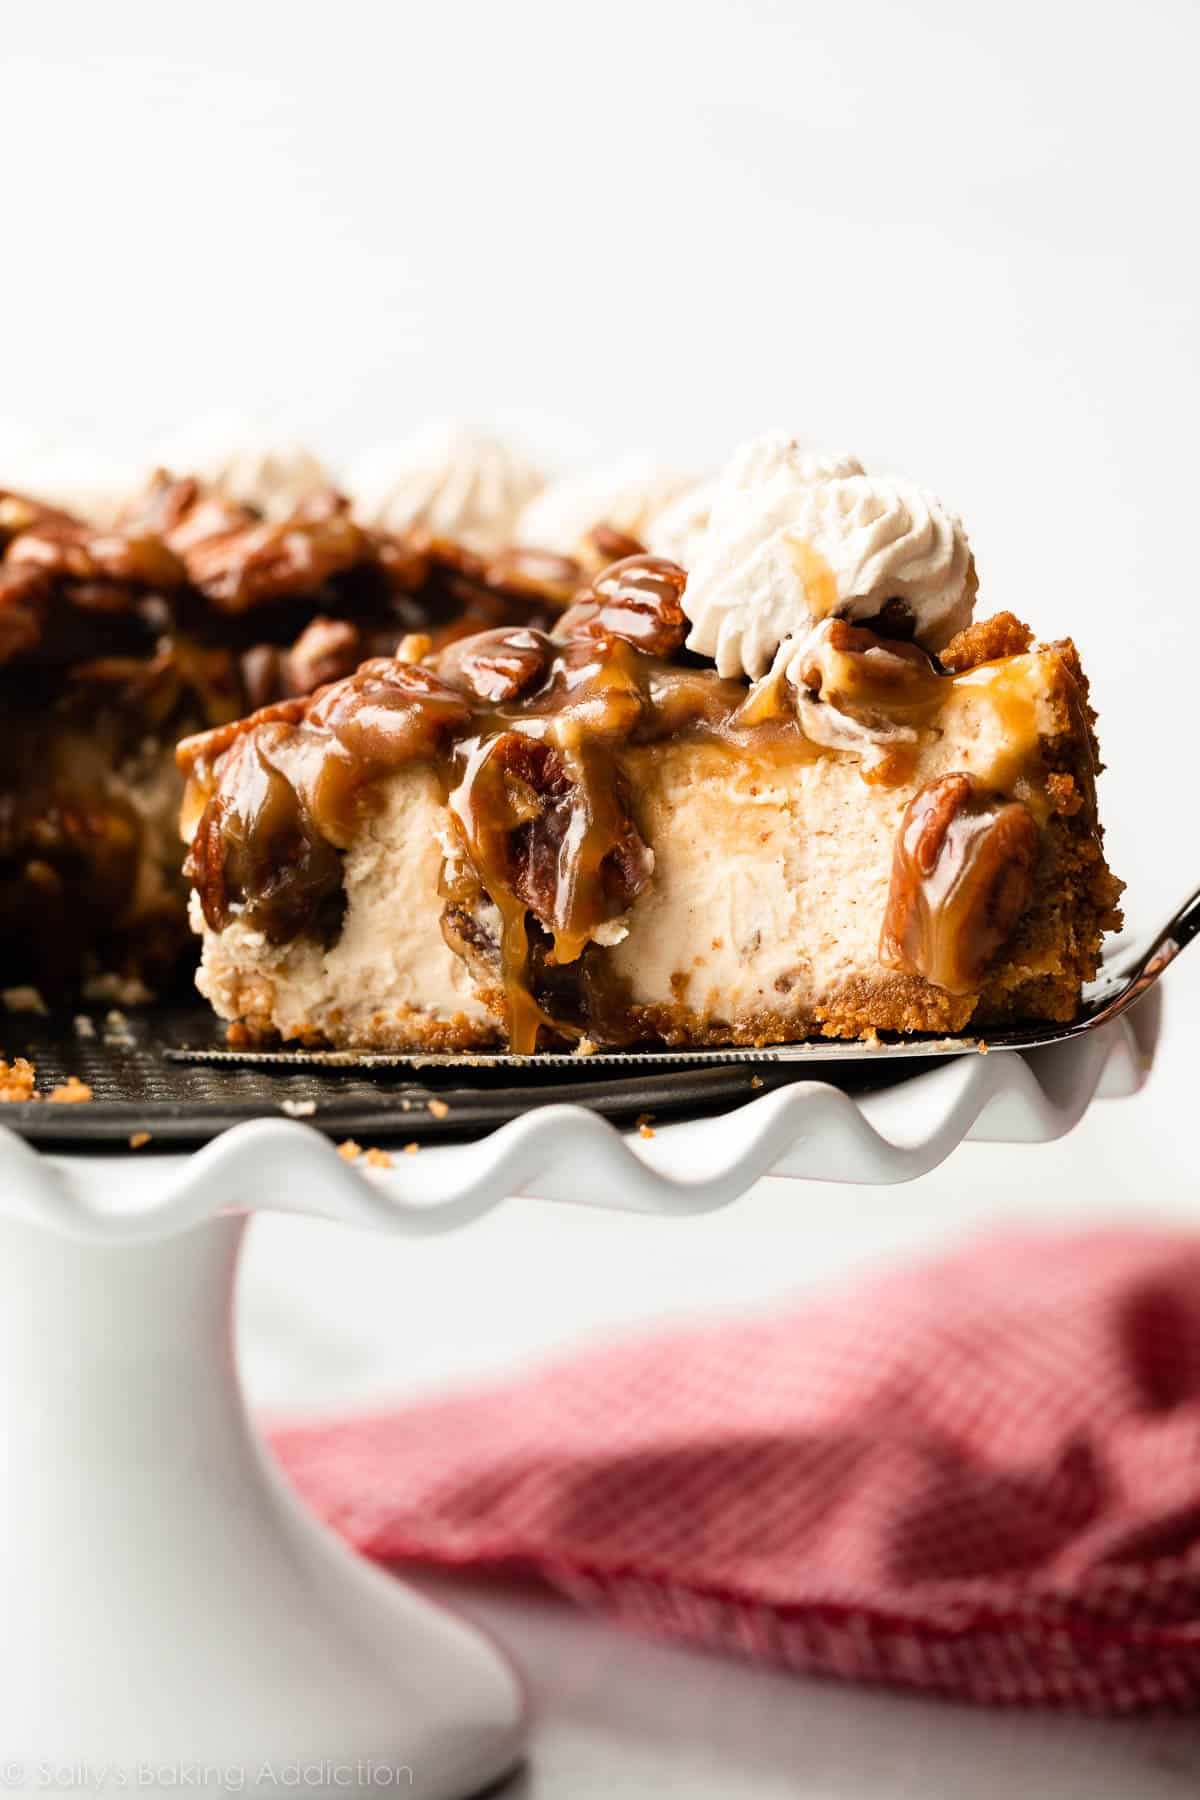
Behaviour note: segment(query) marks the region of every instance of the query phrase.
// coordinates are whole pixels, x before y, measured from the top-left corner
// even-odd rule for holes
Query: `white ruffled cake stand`
[[[519,1678],[481,1634],[351,1553],[299,1506],[266,1455],[242,1405],[231,1328],[236,1262],[249,1215],[264,1210],[302,1212],[414,1238],[462,1227],[513,1194],[679,1216],[727,1205],[765,1173],[847,1183],[903,1183],[937,1165],[965,1138],[1035,1143],[1064,1135],[1096,1096],[1130,1093],[1143,1079],[1146,1060],[1126,1020],[1049,1049],[961,1057],[923,1068],[883,1091],[856,1097],[820,1081],[798,1080],[723,1114],[626,1136],[579,1106],[538,1107],[475,1143],[431,1147],[385,1171],[360,1173],[311,1127],[283,1118],[242,1123],[192,1155],[44,1155],[0,1128],[4,1443],[0,1568],[6,1616],[0,1665],[0,1785],[11,1794],[41,1794],[56,1785],[172,1794],[189,1787],[365,1793],[388,1788],[434,1800],[461,1800],[507,1773],[522,1756],[526,1709]]]

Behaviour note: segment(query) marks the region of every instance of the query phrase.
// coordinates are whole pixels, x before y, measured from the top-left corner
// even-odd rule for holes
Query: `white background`
[[[5,173],[2,414],[79,447],[133,453],[209,408],[231,405],[340,456],[441,415],[509,430],[547,460],[575,463],[639,447],[703,469],[743,437],[775,423],[903,468],[933,485],[963,515],[976,547],[985,607],[1012,607],[1046,636],[1071,631],[1081,643],[1101,700],[1114,863],[1135,880],[1134,911],[1156,907],[1188,880],[1194,797],[1183,781],[1192,742],[1197,467],[1197,8],[1186,0],[1143,5],[860,0],[856,5],[608,0],[592,8],[534,0],[497,4],[43,4],[7,15],[0,139]]]
[[[386,5],[39,5],[6,16],[0,138],[5,174],[2,413],[65,446],[129,455],[211,407],[233,406],[337,458],[437,417],[465,418],[509,432],[550,462],[573,465],[638,447],[704,469],[744,436],[776,423],[919,475],[962,513],[978,553],[984,610],[1010,606],[1046,636],[1072,632],[1092,673],[1110,771],[1101,794],[1133,921],[1148,922],[1200,877],[1195,787],[1198,320],[1199,11],[1193,4],[824,4]],[[245,1293],[254,1392],[272,1404],[336,1403],[473,1377],[625,1320],[750,1302],[934,1242],[976,1220],[1193,1208],[1198,1157],[1179,1123],[1195,1105],[1200,979],[1179,969],[1159,1068],[1144,1098],[1099,1109],[1070,1140],[1042,1151],[968,1149],[912,1189],[857,1193],[768,1183],[730,1214],[684,1227],[515,1204],[462,1238],[411,1249],[295,1222],[259,1226]],[[525,1650],[546,1715],[527,1792],[584,1800],[584,1795],[1168,1795],[1194,1791],[1200,1747],[1195,1732],[1013,1721],[821,1687],[647,1648],[527,1598],[492,1599],[475,1600]]]

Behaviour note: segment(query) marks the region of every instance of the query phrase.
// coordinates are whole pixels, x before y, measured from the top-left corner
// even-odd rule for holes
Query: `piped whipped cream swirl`
[[[516,540],[519,544],[577,557],[586,563],[595,555],[589,537],[597,527],[607,526],[649,546],[656,521],[682,496],[697,488],[697,478],[662,466],[647,457],[633,456],[612,466],[564,477],[551,483],[523,511],[517,523]]]
[[[347,474],[346,484],[353,497],[356,514],[366,523],[390,531],[424,528],[436,535],[451,538],[482,554],[506,547],[513,541],[518,514],[545,485],[542,474],[512,447],[496,437],[463,427],[439,426],[392,447],[381,448],[363,457]]]
[[[160,445],[154,461],[180,475],[195,475],[233,503],[252,507],[269,520],[285,519],[311,495],[334,484],[331,472],[303,443],[272,432],[234,414],[215,413],[198,420]]]
[[[813,455],[784,434],[772,434],[742,447],[721,476],[704,537],[682,603],[692,623],[688,647],[713,658],[721,675],[759,678],[769,669],[781,644],[801,636],[826,617],[841,617],[860,622],[878,617],[889,602],[902,602],[912,616],[912,636],[927,649],[936,650],[970,622],[976,586],[973,559],[962,525],[935,497],[903,478],[867,473],[856,458]]]

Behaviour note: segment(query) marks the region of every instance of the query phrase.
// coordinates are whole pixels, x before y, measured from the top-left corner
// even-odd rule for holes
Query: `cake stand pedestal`
[[[478,1633],[350,1552],[302,1509],[267,1459],[248,1420],[238,1388],[231,1339],[232,1286],[246,1219],[218,1218],[161,1241],[106,1248],[15,1222],[0,1226],[0,1377],[5,1469],[0,1495],[0,1583],[6,1616],[0,1667],[0,1783],[10,1793],[127,1787],[145,1793],[214,1789],[363,1793],[382,1788],[440,1798],[473,1793],[506,1772],[520,1756],[524,1705],[519,1682],[505,1661]]]
[[[1131,1092],[1144,1067],[1128,1025],[1120,1024],[1053,1051],[961,1058],[860,1099],[815,1081],[769,1092],[724,1117],[669,1125],[644,1142],[575,1107],[540,1108],[474,1144],[441,1146],[366,1178],[313,1129],[285,1119],[242,1124],[192,1156],[45,1156],[0,1128],[0,1390],[5,1468],[0,1490],[0,1582],[6,1616],[0,1656],[0,1788],[14,1795],[125,1790],[151,1796],[196,1791],[419,1794],[426,1800],[464,1800],[509,1771],[521,1756],[526,1717],[521,1684],[501,1655],[475,1630],[355,1556],[299,1506],[260,1446],[239,1393],[231,1327],[236,1266],[248,1215],[258,1209],[305,1211],[414,1237],[465,1224],[512,1192],[683,1215],[726,1204],[766,1171],[853,1182],[905,1181],[935,1165],[966,1135],[1032,1140],[1061,1136],[1100,1091]]]

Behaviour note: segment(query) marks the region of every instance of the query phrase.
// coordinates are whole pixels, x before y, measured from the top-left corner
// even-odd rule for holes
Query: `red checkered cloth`
[[[779,1316],[710,1324],[578,1356],[526,1379],[396,1414],[283,1432],[276,1442],[287,1469],[309,1501],[366,1554],[394,1562],[534,1570],[577,1601],[661,1636],[852,1679],[882,1681],[979,1701],[1120,1711],[1200,1702],[1200,1238],[1129,1230],[1063,1238],[997,1238]]]

